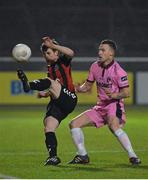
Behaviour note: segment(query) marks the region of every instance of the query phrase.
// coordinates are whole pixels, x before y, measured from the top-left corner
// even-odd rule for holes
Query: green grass
[[[90,165],[68,165],[67,162],[72,159],[76,151],[71,138],[68,126],[69,121],[75,116],[87,108],[85,107],[77,107],[74,113],[68,116],[68,118],[63,121],[60,127],[57,131],[59,156],[62,160],[62,163],[57,167],[49,166],[44,168],[43,163],[48,155],[45,147],[44,140],[43,125],[42,121],[45,109],[42,107],[27,108],[29,107],[19,108],[6,107],[4,108],[0,107],[0,178],[3,178],[3,175],[8,176],[21,178],[42,179],[77,179],[104,179],[102,178],[110,179],[110,178],[114,179],[118,178],[123,179],[144,179],[148,178],[148,123],[147,119],[148,115],[147,107],[127,107],[127,123],[124,129],[128,134],[132,142],[134,148],[141,159],[143,163],[138,167],[133,167],[129,164],[127,155],[116,139],[110,132],[107,127],[105,127],[98,129],[90,127],[84,129],[85,139],[86,145],[91,161]]]

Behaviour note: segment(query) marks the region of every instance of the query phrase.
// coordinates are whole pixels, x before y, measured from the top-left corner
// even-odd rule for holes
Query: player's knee
[[[44,130],[45,133],[50,132],[55,132],[55,128],[50,127],[46,126],[45,125]]]
[[[115,119],[113,119],[111,118],[108,122],[108,126],[112,133],[113,131],[113,134],[116,130],[120,128],[119,122]]]
[[[47,118],[44,124],[44,130],[45,134],[47,132],[54,132],[55,128],[53,126],[52,127],[50,123],[47,122],[49,122]]]
[[[116,124],[109,124],[108,126],[112,133],[116,133],[114,132],[120,128],[121,127]]]
[[[73,128],[72,125],[72,120],[69,124],[69,128],[72,129]]]
[[[69,127],[70,129],[77,128],[77,123],[73,120],[69,123]]]

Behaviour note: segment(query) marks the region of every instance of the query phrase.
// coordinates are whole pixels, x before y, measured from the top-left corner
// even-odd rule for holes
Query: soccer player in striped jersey
[[[57,140],[55,132],[59,126],[61,122],[67,115],[73,111],[76,105],[77,101],[77,97],[75,93],[71,72],[71,61],[74,54],[73,50],[67,47],[59,45],[55,40],[48,37],[43,37],[43,42],[41,46],[41,51],[47,63],[48,67],[48,71],[47,78],[39,79],[29,82],[23,70],[19,69],[18,72],[18,78],[22,81],[23,87],[25,92],[29,92],[31,90],[39,90],[38,96],[39,98],[46,97],[50,96],[50,101],[47,107],[47,111],[44,120],[45,141],[47,149],[49,153],[49,156],[45,162],[45,165],[58,165],[61,161],[57,154]]]
[[[88,126],[94,126],[99,128],[107,124],[112,133],[116,136],[119,141],[124,149],[126,150],[128,154],[129,160],[132,164],[137,165],[141,163],[140,159],[137,156],[133,149],[130,141],[126,133],[122,128],[125,123],[125,116],[124,103],[123,99],[129,97],[129,87],[127,74],[121,67],[114,59],[116,51],[116,44],[111,40],[103,40],[99,46],[98,53],[99,59],[91,65],[88,77],[84,84],[76,86],[75,88],[77,92],[85,93],[91,89],[94,82],[96,82],[97,91],[98,93],[98,97],[97,104],[92,108],[84,112],[75,118],[70,124],[71,132],[73,140],[76,146],[79,154],[75,156],[73,160],[68,163],[75,164],[80,164],[89,163],[89,158],[86,151],[84,143],[84,136],[81,128]]]

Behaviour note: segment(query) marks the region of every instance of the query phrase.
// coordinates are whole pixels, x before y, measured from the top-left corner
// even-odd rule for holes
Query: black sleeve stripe
[[[61,75],[63,79],[63,82],[64,86],[68,87],[68,83],[67,80],[68,82],[66,74],[61,64],[59,64],[59,70]]]
[[[60,58],[61,62],[66,66],[69,66],[72,60],[72,57],[69,57],[65,55],[62,55]]]
[[[92,83],[95,81],[91,81],[87,79],[86,81]]]
[[[57,78],[56,73],[53,65],[52,68],[52,75],[54,80]]]
[[[130,86],[128,85],[121,87],[118,88],[122,89]]]

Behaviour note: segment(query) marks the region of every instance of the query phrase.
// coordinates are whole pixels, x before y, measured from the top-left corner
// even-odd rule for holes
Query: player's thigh
[[[70,128],[80,128],[88,126],[95,126],[95,125],[85,113],[83,113],[79,115],[73,119],[70,123]]]
[[[119,103],[115,102],[113,104],[112,102],[109,106],[108,104],[107,111],[107,123],[110,129],[114,131],[122,126],[125,122],[125,115],[123,107],[122,109]]]
[[[49,90],[53,97],[57,99],[60,95],[61,89],[62,88],[61,85],[58,80],[52,80],[51,82],[51,86]]]

